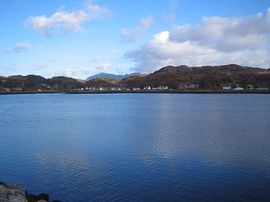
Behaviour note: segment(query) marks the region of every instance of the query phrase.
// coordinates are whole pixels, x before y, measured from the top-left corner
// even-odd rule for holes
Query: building
[[[237,87],[232,90],[237,90],[240,91],[245,89],[242,87]]]
[[[248,90],[253,90],[254,89],[253,85],[249,84],[247,87]]]
[[[144,90],[151,90],[151,87],[150,86],[146,86],[145,88],[144,86]]]
[[[199,84],[193,83],[181,83],[178,85],[178,89],[194,89],[199,88]]]
[[[158,87],[151,88],[154,90],[168,90],[168,86],[160,86]]]
[[[222,90],[231,90],[231,86],[224,86],[223,85]]]
[[[9,88],[0,88],[0,91],[5,92],[10,92],[12,90]]]

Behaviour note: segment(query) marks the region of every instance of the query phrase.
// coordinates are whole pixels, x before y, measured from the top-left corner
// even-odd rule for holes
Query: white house
[[[231,86],[224,86],[223,85],[222,90],[231,90]]]
[[[232,90],[239,90],[240,91],[245,89],[242,87],[237,87]]]
[[[144,86],[144,90],[151,90],[151,87],[150,86],[146,86],[145,88]]]

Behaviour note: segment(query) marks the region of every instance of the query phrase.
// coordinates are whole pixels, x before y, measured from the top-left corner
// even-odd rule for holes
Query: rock
[[[22,186],[18,185],[8,185],[2,182],[0,182],[0,202],[48,202],[49,200],[49,195],[44,193],[37,195],[28,194],[27,192]]]
[[[26,198],[25,191],[25,189],[19,185],[12,185],[10,186],[3,183],[1,183],[0,186],[0,202],[28,202]]]

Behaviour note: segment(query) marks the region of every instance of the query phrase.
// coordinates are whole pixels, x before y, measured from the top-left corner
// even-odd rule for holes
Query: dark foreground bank
[[[0,182],[0,201],[3,202],[49,202],[49,195],[44,193],[42,193],[38,195],[33,195],[27,192],[22,186],[18,185],[8,185],[2,182]],[[61,201],[55,200],[51,202],[59,202]]]

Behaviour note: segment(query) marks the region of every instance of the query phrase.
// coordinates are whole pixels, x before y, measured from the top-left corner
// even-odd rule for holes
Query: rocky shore
[[[38,195],[34,195],[27,193],[27,192],[22,186],[18,185],[8,185],[4,183],[0,182],[0,202],[49,202],[49,195],[44,193]],[[55,200],[51,202],[61,202]]]

